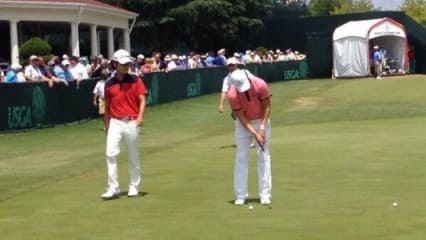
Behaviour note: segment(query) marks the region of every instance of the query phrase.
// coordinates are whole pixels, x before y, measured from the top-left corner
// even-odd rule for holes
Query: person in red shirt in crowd
[[[128,51],[121,49],[114,53],[114,59],[117,63],[117,71],[115,75],[105,83],[105,125],[107,136],[106,143],[106,158],[108,178],[108,186],[107,191],[100,197],[106,200],[116,198],[120,196],[118,176],[117,156],[120,152],[120,143],[122,138],[127,145],[128,149],[128,156],[130,181],[127,196],[134,197],[139,195],[138,187],[141,181],[139,152],[138,145],[140,129],[144,122],[144,113],[146,105],[146,97],[147,91],[141,78],[128,73],[132,60]]]
[[[253,75],[249,75],[245,70],[238,69],[233,71],[229,76],[229,80],[231,85],[227,94],[228,101],[235,117],[235,135],[237,150],[234,173],[234,189],[236,197],[234,205],[244,205],[248,197],[248,189],[247,185],[248,177],[248,167],[250,152],[250,145],[252,137],[256,140],[258,146],[257,153],[257,165],[260,203],[264,205],[271,204],[272,177],[271,176],[271,162],[269,146],[271,133],[270,117],[271,105],[269,88],[264,80]]]

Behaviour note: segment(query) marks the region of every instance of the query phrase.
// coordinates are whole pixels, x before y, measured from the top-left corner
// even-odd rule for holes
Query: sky
[[[376,8],[380,8],[382,10],[398,10],[399,6],[401,5],[404,0],[371,0],[371,1],[374,5]],[[310,0],[306,1],[309,2],[309,1]]]
[[[401,4],[402,4],[403,0],[372,0],[372,2],[375,6],[376,7],[380,7],[382,11],[383,10],[397,10]]]

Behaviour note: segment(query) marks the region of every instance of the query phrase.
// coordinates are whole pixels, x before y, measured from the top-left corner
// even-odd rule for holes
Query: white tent
[[[371,75],[371,63],[372,54],[371,50],[375,44],[387,50],[388,63],[393,71],[401,73],[408,71],[407,40],[405,29],[403,25],[389,18],[381,18],[379,19],[374,19],[348,22],[336,28],[333,34],[333,73],[335,78],[344,77],[359,77]]]

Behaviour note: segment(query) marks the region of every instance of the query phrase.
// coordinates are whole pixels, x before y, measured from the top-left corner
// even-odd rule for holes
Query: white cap
[[[239,92],[244,92],[250,89],[250,83],[245,72],[242,70],[238,69],[234,71],[231,74],[229,78],[231,84],[234,84],[238,91]]]
[[[123,49],[119,49],[121,50],[117,50],[114,54],[114,60],[121,64],[126,64],[131,63],[133,62],[130,55],[128,51]]]
[[[144,59],[145,58],[143,54],[139,54],[137,57],[137,59]]]
[[[63,60],[61,64],[64,66],[69,65],[70,65],[70,61],[68,59],[64,59],[66,60]]]
[[[10,68],[14,70],[18,70],[22,69],[22,66],[19,64],[15,64],[17,63],[13,64],[12,64]]]
[[[67,54],[63,54],[62,57],[62,59],[69,59],[69,56]]]
[[[221,54],[223,54],[227,51],[223,48],[219,50],[218,51],[219,56]]]
[[[171,61],[171,59],[170,55],[166,55],[164,58],[164,61]]]
[[[230,57],[232,58],[228,58],[227,61],[227,65],[236,65],[240,62],[234,57]]]
[[[34,60],[38,60],[38,57],[35,55],[31,55],[29,59],[30,61]]]

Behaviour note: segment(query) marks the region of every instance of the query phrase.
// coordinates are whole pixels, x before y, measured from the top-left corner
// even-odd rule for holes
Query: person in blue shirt
[[[214,61],[214,65],[219,66],[225,66],[226,64],[226,59],[225,55],[226,51],[225,49],[220,49],[218,52],[218,54]]]
[[[375,45],[373,48],[373,61],[376,78],[377,79],[381,79],[382,69],[382,54],[381,54],[379,46]]]
[[[9,71],[7,73],[5,77],[4,83],[12,83],[25,82],[25,78],[19,76],[19,72],[21,72],[22,68],[23,67],[19,64],[12,64]]]
[[[73,80],[73,77],[71,73],[68,68],[70,64],[69,60],[63,60],[61,64],[62,65],[56,65],[54,68],[54,72],[56,77],[60,79],[64,79],[64,80],[68,81],[68,82]]]

